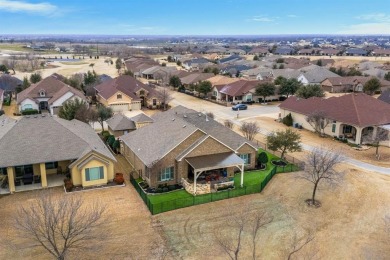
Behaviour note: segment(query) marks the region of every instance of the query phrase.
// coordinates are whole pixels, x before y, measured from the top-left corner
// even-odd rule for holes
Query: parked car
[[[238,104],[234,106],[233,105],[232,110],[236,111],[237,110],[247,110],[248,106],[247,108],[247,105],[243,104]]]

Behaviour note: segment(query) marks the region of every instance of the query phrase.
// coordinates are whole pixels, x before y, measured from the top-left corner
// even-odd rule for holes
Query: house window
[[[155,99],[153,99],[153,106],[156,106],[157,102],[157,100]]]
[[[213,96],[217,96],[217,91],[213,91]]]
[[[352,126],[348,125],[346,125],[345,124],[344,129],[343,133],[345,134],[348,133],[352,133]]]
[[[174,173],[174,167],[169,167],[164,169],[163,169],[160,174],[159,179],[159,181],[168,181],[173,179]]]
[[[40,97],[45,97],[45,92],[46,91],[42,90],[40,92]]]
[[[57,169],[58,167],[58,162],[47,162],[49,163],[45,163],[45,166],[46,170],[53,169]]]
[[[92,181],[97,180],[104,179],[104,170],[102,166],[101,167],[87,168],[85,170],[86,177],[86,181]]]
[[[146,94],[145,93],[145,91],[144,90],[140,90],[139,94],[142,95]]]
[[[23,105],[23,110],[31,110],[32,108],[32,104],[27,104]]]
[[[7,175],[7,168],[0,168],[0,175]]]
[[[117,94],[117,99],[122,99],[122,94]]]
[[[251,158],[250,154],[240,154],[239,157],[245,161],[243,162],[247,165],[250,164],[250,156]]]
[[[33,170],[33,165],[25,165],[21,166],[15,166],[15,176],[18,177],[23,177],[25,175],[32,175],[34,171]]]

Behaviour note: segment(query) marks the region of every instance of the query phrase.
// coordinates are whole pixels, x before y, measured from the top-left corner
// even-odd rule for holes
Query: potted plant
[[[74,186],[72,180],[68,178],[65,178],[64,181],[65,190],[68,192],[71,192]]]
[[[114,182],[119,185],[121,185],[125,182],[124,181],[123,173],[116,173],[114,178]]]

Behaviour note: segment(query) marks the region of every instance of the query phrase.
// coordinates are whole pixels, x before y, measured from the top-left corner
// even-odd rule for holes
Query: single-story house
[[[1,192],[13,192],[57,186],[62,186],[65,176],[70,177],[74,185],[80,185],[85,187],[105,184],[114,178],[114,165],[116,159],[95,132],[89,125],[77,120],[70,121],[48,115],[25,116],[18,120],[11,119],[5,116],[0,116],[0,175],[7,176],[6,183],[3,182],[0,188]]]
[[[126,75],[121,75],[116,78],[108,80],[100,84],[95,87],[97,99],[97,101],[107,107],[111,107],[114,112],[129,111],[136,110],[140,110],[144,106],[155,108],[159,107],[161,104],[161,99],[159,93],[154,89],[148,85],[144,84],[136,79],[130,76]]]
[[[135,116],[130,118],[122,114],[118,113],[106,121],[108,126],[108,130],[113,136],[118,137],[127,134],[130,132],[140,128],[151,123],[153,123],[153,119],[143,113],[141,113]]]
[[[368,53],[367,50],[362,49],[358,48],[350,48],[345,51],[345,55],[350,56],[367,56]]]
[[[267,47],[255,47],[249,51],[248,54],[252,55],[265,56],[269,53],[269,51]]]
[[[389,57],[390,55],[390,49],[375,49],[370,53],[374,56],[382,56]]]
[[[301,73],[298,77],[297,80],[301,82],[303,85],[314,84],[320,84],[326,79],[332,77],[341,77],[337,74],[332,72],[325,68],[314,65],[311,65],[300,69]]]
[[[187,88],[190,85],[194,84],[198,84],[199,82],[207,80],[215,76],[213,73],[205,73],[195,72],[180,78],[182,85]]]
[[[240,56],[238,55],[231,55],[231,56],[224,58],[221,59],[217,62],[220,64],[226,64],[230,63],[240,60],[244,59]]]
[[[364,136],[369,135],[376,132],[379,127],[390,124],[390,105],[384,102],[363,93],[351,93],[339,97],[323,98],[314,97],[307,99],[303,99],[291,96],[279,105],[282,118],[291,113],[294,124],[299,124],[304,128],[314,132],[314,128],[305,120],[307,116],[316,111],[320,111],[325,114],[326,118],[329,120],[329,124],[325,127],[324,132],[328,136],[343,137],[347,138],[349,142],[356,144],[362,144],[364,141]]]
[[[272,69],[268,68],[259,67],[255,68],[244,70],[241,71],[241,77],[249,79],[262,80],[273,77],[272,76]]]
[[[229,178],[234,176],[235,169],[241,172],[241,185],[243,181],[243,174],[244,168],[249,169],[255,168],[258,147],[230,129],[203,114],[184,107],[178,106],[168,111],[156,114],[152,116],[154,123],[120,137],[123,154],[137,173],[137,177],[142,177],[153,189],[161,185],[167,185],[182,184],[191,194],[198,194],[210,192],[215,187],[215,183],[208,178],[212,176],[222,182],[230,182]]]
[[[183,62],[182,65],[185,69],[194,71],[195,70],[201,70],[206,67],[214,65],[214,63],[213,63],[208,60],[204,58],[194,58],[196,59],[191,59]]]
[[[348,76],[344,77],[330,77],[321,82],[321,86],[323,90],[331,93],[352,92],[362,92],[363,90],[363,83],[362,85],[360,81],[356,81],[360,78],[364,78],[366,77],[358,76]]]
[[[17,94],[17,104],[20,112],[27,110],[37,110],[42,112],[46,110],[52,115],[58,114],[59,110],[65,102],[76,99],[87,102],[87,100],[83,92],[64,83],[61,79],[61,76],[54,74],[37,83],[32,85],[24,90]]]

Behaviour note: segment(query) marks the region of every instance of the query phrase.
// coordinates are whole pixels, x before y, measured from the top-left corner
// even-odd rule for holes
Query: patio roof
[[[219,154],[207,155],[189,158],[186,158],[186,161],[193,167],[195,171],[199,172],[200,171],[205,171],[213,169],[225,168],[230,167],[236,166],[240,166],[244,164],[244,161],[240,157],[233,153],[223,153]]]

